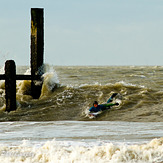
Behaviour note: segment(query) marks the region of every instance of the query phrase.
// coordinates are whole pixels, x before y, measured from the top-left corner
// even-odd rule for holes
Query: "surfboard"
[[[95,118],[98,116],[98,115],[102,113],[102,111],[98,111],[100,112],[90,113],[88,113],[89,118],[92,118],[90,119]]]

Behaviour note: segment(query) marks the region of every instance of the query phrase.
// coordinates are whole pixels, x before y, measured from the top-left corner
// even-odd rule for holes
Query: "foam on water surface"
[[[16,146],[6,146],[3,144],[1,144],[0,149],[0,162],[8,163],[9,162],[13,162],[18,163],[16,162],[36,163],[34,162],[43,163],[50,163],[54,162],[59,163],[66,163],[77,162],[81,163],[84,162],[89,163],[89,162],[93,163],[97,162],[101,163],[108,162],[112,163],[119,162],[140,162],[144,163],[157,162],[163,162],[163,138],[159,139],[154,139],[148,143],[131,145],[126,144],[102,143],[104,142],[96,143],[73,142],[63,141],[61,142],[56,140],[48,141],[43,144],[36,144],[34,145],[29,142],[31,141],[25,141],[21,144]]]

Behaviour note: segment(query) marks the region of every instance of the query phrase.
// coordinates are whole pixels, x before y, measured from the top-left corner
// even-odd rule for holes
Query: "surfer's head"
[[[98,102],[96,101],[94,101],[93,106],[96,107],[98,106]]]

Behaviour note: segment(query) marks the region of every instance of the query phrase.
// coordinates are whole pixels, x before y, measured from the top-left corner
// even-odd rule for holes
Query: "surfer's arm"
[[[95,107],[92,107],[88,110],[91,112],[97,112]]]
[[[89,110],[91,112],[93,110],[92,106]]]

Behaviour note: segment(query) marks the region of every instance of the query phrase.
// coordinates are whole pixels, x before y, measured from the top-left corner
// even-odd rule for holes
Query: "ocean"
[[[5,112],[5,82],[0,80],[0,162],[7,163],[91,163],[159,163],[163,163],[163,66],[61,66],[45,65],[45,72],[43,76],[43,83],[40,99],[32,99],[30,92],[30,81],[17,81],[17,110],[9,113]],[[115,106],[103,112],[94,118],[88,117],[89,109],[94,101],[98,101],[101,104],[105,103],[114,92],[118,93],[113,102],[118,102],[120,106]],[[26,66],[17,66],[17,74],[30,74],[30,69]],[[2,75],[5,69],[2,67],[0,71]]]

